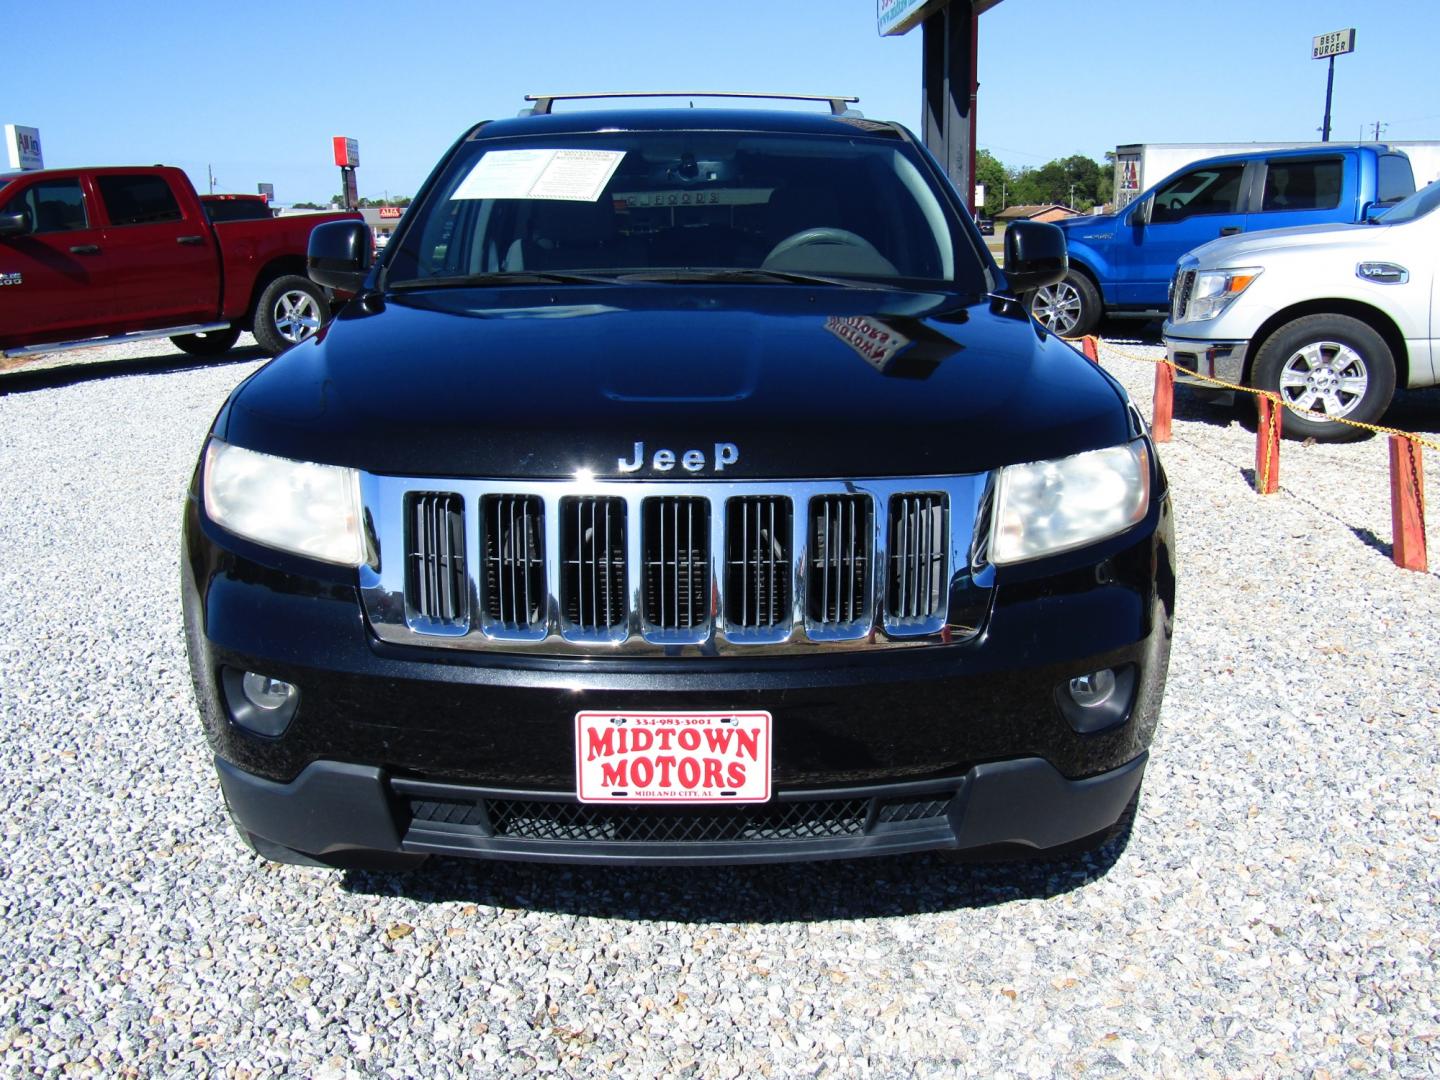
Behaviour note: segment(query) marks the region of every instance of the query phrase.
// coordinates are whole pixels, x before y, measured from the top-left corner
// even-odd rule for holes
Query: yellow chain
[[[1191,379],[1195,379],[1220,388],[1265,397],[1295,413],[1304,414],[1381,434],[1399,436],[1408,440],[1413,444],[1418,444],[1440,452],[1440,443],[1413,433],[1390,427],[1366,423],[1329,415],[1282,401],[1276,393],[1231,383],[1182,368],[1167,358],[1153,358],[1127,352],[1112,345],[1106,344],[1108,351],[1122,358],[1138,362],[1167,366]]]

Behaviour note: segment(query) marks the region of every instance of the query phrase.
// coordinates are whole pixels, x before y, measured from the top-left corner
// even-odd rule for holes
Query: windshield
[[[390,285],[512,274],[528,277],[559,272],[677,278],[694,272],[721,271],[741,280],[748,273],[883,281],[922,280],[977,292],[987,288],[980,258],[964,241],[957,221],[903,143],[814,135],[660,131],[588,134],[468,144],[456,157],[388,260]]]
[[[1414,220],[1429,214],[1440,205],[1440,180],[1437,180],[1406,198],[1389,209],[1379,220],[1381,224],[1388,225],[1400,224]]]

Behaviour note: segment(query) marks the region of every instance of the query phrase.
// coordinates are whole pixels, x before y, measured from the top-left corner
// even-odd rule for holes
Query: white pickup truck
[[[1204,382],[1184,377],[1187,371],[1278,393],[1285,402],[1320,415],[1286,412],[1283,431],[1288,436],[1338,442],[1361,438],[1365,430],[1334,422],[1331,417],[1376,423],[1388,407],[1396,385],[1414,388],[1440,384],[1440,184],[1438,180],[1396,205],[1373,224],[1301,227],[1227,237],[1200,246],[1181,258],[1171,288],[1171,314],[1163,329],[1168,358],[1177,365],[1181,381],[1203,386]]]

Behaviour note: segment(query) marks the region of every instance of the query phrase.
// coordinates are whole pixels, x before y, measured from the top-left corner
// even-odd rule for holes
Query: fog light
[[[264,674],[225,667],[221,669],[221,680],[225,701],[231,718],[235,724],[256,734],[276,738],[283,734],[295,716],[299,700],[299,689],[292,684]]]
[[[1101,706],[1113,695],[1116,687],[1116,677],[1112,669],[1104,669],[1069,681],[1069,692],[1074,702],[1083,708],[1089,709]]]
[[[1132,664],[1125,664],[1115,669],[1102,669],[1061,682],[1054,688],[1054,700],[1066,720],[1077,733],[1090,734],[1108,730],[1126,721],[1134,704],[1137,668]]]
[[[246,672],[242,680],[242,690],[247,700],[258,708],[268,711],[274,711],[284,706],[296,692],[294,686],[286,682],[252,672]]]

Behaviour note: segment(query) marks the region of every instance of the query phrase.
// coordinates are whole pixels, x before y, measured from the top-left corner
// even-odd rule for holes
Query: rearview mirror
[[[359,292],[372,265],[371,229],[362,221],[344,220],[320,224],[313,229],[310,235],[307,254],[307,273],[311,280],[320,285],[350,293]]]
[[[1068,271],[1068,255],[1064,232],[1055,224],[1027,221],[1012,223],[1005,231],[1004,242],[1005,257],[1004,270],[1009,289],[1017,295],[1060,282]]]
[[[31,230],[29,215],[27,209],[15,212],[0,214],[0,237],[28,234]]]

